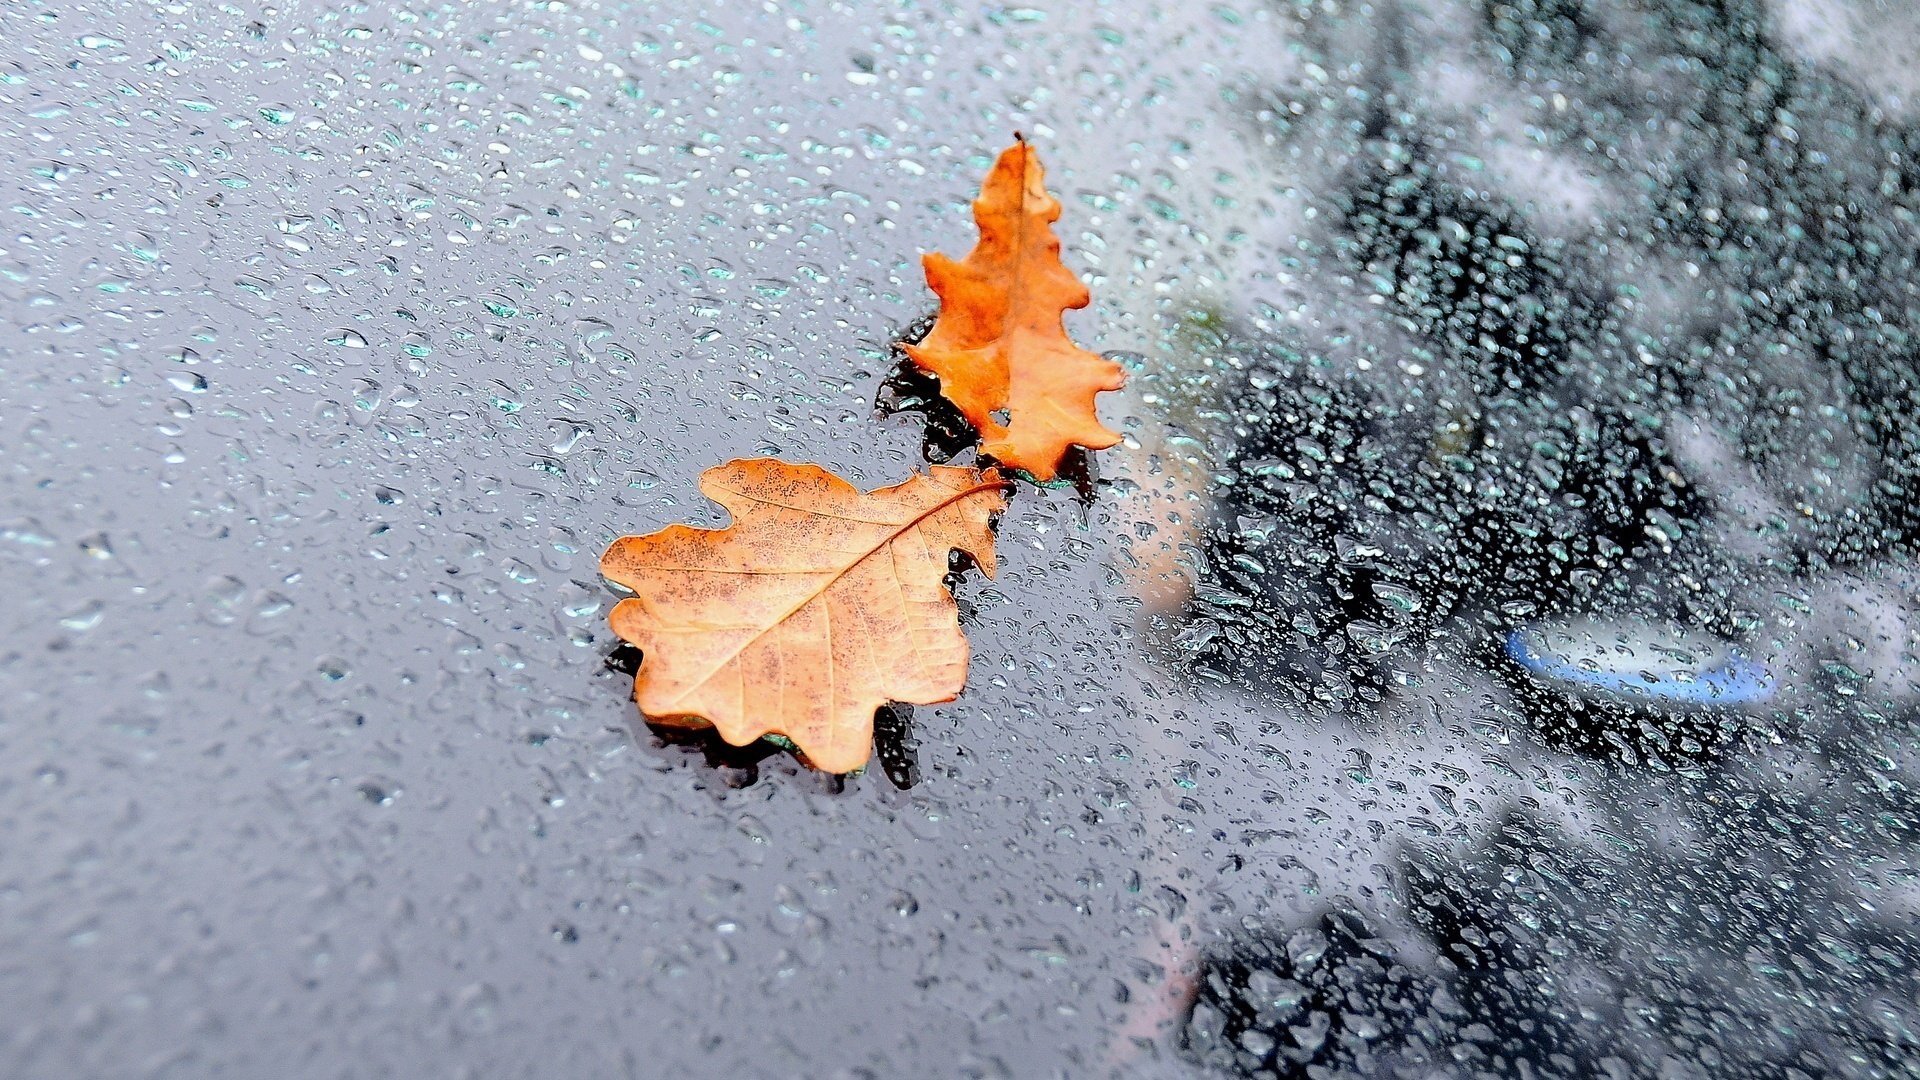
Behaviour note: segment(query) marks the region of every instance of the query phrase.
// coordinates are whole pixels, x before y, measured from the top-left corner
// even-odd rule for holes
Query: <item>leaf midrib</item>
[[[843,566],[818,587],[742,642],[711,669],[689,684],[688,689],[675,697],[669,706],[676,706],[705,685],[748,649],[811,603],[821,598],[842,578],[854,568],[869,560],[879,551],[935,514],[964,499],[986,491],[998,490],[1003,486],[998,482],[978,484],[944,499],[895,528],[870,547]],[[828,652],[828,667],[832,668],[831,631],[830,626],[827,634]],[[893,575],[898,583],[898,572]]]

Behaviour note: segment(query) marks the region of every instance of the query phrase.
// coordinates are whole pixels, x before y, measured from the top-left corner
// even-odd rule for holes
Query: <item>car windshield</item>
[[[1919,10],[1896,0],[1140,0],[1024,6],[816,2],[89,5],[50,0],[0,11],[0,619],[0,1069],[6,1076],[1876,1078],[1919,1071],[1920,419]],[[794,719],[825,695],[832,735]]]

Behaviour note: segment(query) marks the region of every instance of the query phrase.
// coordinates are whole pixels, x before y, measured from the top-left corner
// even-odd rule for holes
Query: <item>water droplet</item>
[[[92,600],[60,619],[60,625],[67,630],[77,633],[84,633],[96,627],[103,617],[106,607],[103,601]]]

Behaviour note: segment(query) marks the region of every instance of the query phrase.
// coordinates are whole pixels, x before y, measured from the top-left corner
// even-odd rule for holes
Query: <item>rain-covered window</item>
[[[1895,1078],[1920,1071],[1920,660],[1920,217],[1920,10],[1901,0],[1112,0],[1020,6],[860,2],[87,4],[44,0],[0,12],[0,1003],[0,1073],[10,1077],[644,1077]],[[644,716],[634,692],[680,643],[794,615],[792,573],[853,582],[850,498],[919,477],[977,489],[967,544],[933,532],[895,601],[945,613],[939,657],[960,693],[898,691],[829,756],[776,724],[729,742],[705,714]],[[1019,133],[1058,202],[1066,328],[1102,391],[1096,424],[1047,482],[986,452],[988,431],[1044,407],[1019,392],[969,408],[924,360],[957,302],[930,290],[923,254],[967,255],[984,178]],[[702,479],[818,465],[773,529],[782,572],[734,568],[749,590],[636,646],[609,615],[711,571],[610,582],[600,560],[616,539],[729,522]],[[934,662],[917,625],[842,657],[812,632],[733,702],[740,716],[775,718],[845,661],[876,682]],[[1058,350],[1014,355],[1015,381],[1049,369]],[[1023,304],[1040,278],[1020,270],[994,286]]]

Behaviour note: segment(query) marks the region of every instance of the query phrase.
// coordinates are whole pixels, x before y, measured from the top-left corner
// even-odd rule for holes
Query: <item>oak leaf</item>
[[[924,705],[953,699],[964,686],[970,650],[945,582],[951,550],[965,551],[989,577],[996,567],[990,516],[1004,508],[1003,483],[994,472],[941,466],[901,484],[865,493],[818,466],[755,458],[715,466],[701,475],[700,490],[731,513],[733,524],[714,530],[675,525],[650,535],[615,539],[601,559],[602,574],[634,592],[609,613],[612,631],[644,652],[635,683],[635,700],[650,721],[669,724],[710,723],[729,744],[745,745],[766,734],[784,734],[816,768],[840,774],[862,767],[870,757],[874,712],[890,700]]]
[[[973,207],[981,238],[965,259],[957,262],[935,252],[922,259],[929,285],[942,302],[934,327],[922,342],[903,346],[912,361],[938,378],[943,392],[982,434],[981,453],[1043,481],[1052,479],[1071,445],[1102,449],[1118,443],[1121,435],[1101,425],[1095,411],[1095,395],[1124,385],[1122,367],[1074,344],[1064,330],[1063,313],[1090,303],[1089,289],[1060,261],[1060,243],[1051,228],[1061,215],[1061,204],[1044,190],[1042,167],[1034,151],[1023,139],[998,156]]]

